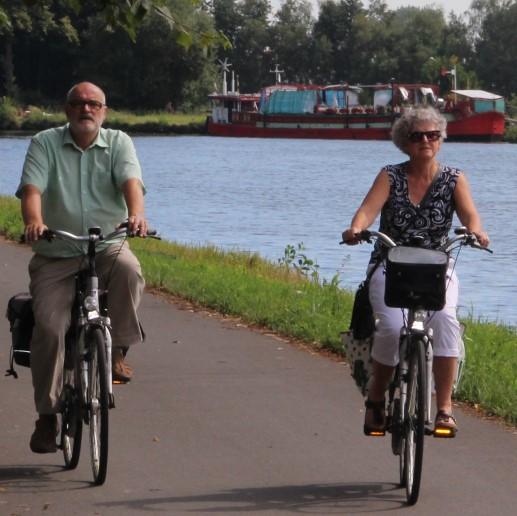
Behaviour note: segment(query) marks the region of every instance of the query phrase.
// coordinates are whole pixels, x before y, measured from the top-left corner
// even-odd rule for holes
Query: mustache
[[[92,116],[88,115],[82,115],[78,118],[81,120],[89,120],[94,121],[94,118]]]

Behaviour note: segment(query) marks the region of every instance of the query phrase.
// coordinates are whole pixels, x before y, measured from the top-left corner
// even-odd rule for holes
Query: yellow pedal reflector
[[[377,437],[385,436],[385,432],[383,431],[370,431],[372,432],[368,432],[369,437],[370,436]]]
[[[447,428],[441,428],[439,427],[434,429],[434,436],[439,437],[454,437],[455,433],[453,429]]]

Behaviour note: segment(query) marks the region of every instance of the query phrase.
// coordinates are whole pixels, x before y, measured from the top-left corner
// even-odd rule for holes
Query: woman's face
[[[439,151],[441,144],[441,134],[436,124],[432,122],[418,122],[413,128],[408,135],[408,139],[407,152],[411,159],[433,159]]]

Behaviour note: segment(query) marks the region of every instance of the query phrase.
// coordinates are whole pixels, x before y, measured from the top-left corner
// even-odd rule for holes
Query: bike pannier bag
[[[350,328],[353,332],[354,339],[359,340],[370,337],[374,333],[375,327],[375,322],[373,312],[369,298],[369,281],[364,281],[359,286],[355,295],[351,318]]]
[[[385,305],[392,307],[432,310],[440,310],[445,306],[446,283],[446,275],[448,264],[448,254],[440,251],[415,247],[397,246],[389,250],[386,261]]]
[[[10,327],[12,339],[12,357],[15,363],[21,366],[30,367],[30,345],[34,324],[34,320],[32,308],[32,299],[29,293],[21,293],[14,296],[9,300],[6,315],[10,323]]]

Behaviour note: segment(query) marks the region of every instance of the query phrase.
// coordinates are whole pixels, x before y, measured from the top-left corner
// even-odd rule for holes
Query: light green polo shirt
[[[25,160],[20,184],[15,195],[20,198],[23,186],[30,184],[36,187],[42,194],[42,213],[44,222],[50,229],[60,229],[79,235],[86,235],[90,227],[99,226],[106,235],[129,216],[122,189],[122,185],[130,178],[136,178],[142,181],[141,168],[132,142],[129,136],[121,131],[101,128],[97,137],[90,147],[83,151],[73,140],[67,125],[43,131],[33,137],[29,146]],[[52,242],[40,241],[33,244],[33,252],[52,257],[67,257],[78,256],[86,253],[87,246],[56,239]]]

